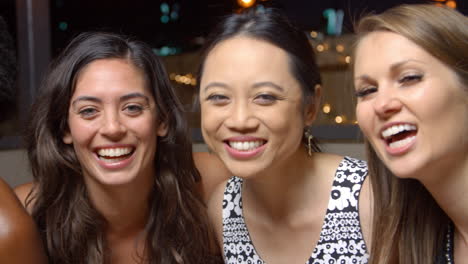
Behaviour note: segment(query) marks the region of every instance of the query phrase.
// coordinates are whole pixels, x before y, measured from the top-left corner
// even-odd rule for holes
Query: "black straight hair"
[[[314,51],[305,33],[296,26],[278,9],[270,8],[259,10],[252,8],[240,13],[230,15],[224,18],[214,29],[209,36],[204,48],[202,55],[202,61],[199,68],[197,86],[197,93],[198,95],[201,77],[203,73],[204,65],[206,59],[211,50],[220,43],[229,39],[240,36],[244,36],[260,40],[265,41],[285,51],[288,57],[290,70],[295,79],[299,82],[302,93],[302,100],[304,108],[314,101],[315,93],[315,87],[321,84],[321,78]],[[321,151],[315,139],[314,138],[312,146],[315,151]],[[307,145],[307,140],[304,136],[303,142]]]

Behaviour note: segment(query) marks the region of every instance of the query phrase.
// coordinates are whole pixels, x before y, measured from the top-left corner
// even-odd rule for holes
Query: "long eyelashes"
[[[228,100],[228,97],[223,95],[215,94],[211,94],[213,95],[209,95],[206,99],[208,101],[219,101]]]
[[[421,81],[423,79],[423,75],[421,74],[415,74],[411,75],[408,75],[404,76],[397,81],[401,84],[409,84],[415,82]]]
[[[89,108],[85,108],[79,111],[78,114],[82,116],[83,117],[90,117],[96,114],[97,112],[98,111],[94,108],[93,108],[87,107]]]
[[[421,81],[425,75],[421,74],[412,74],[410,75],[406,75],[398,79],[398,83],[403,86],[406,86],[414,84]],[[359,89],[359,90],[355,92],[355,96],[359,98],[364,97],[368,95],[378,91],[377,87],[372,86],[367,88]]]
[[[377,91],[377,88],[375,87],[369,87],[371,88],[367,88],[361,89],[355,92],[355,96],[359,98],[360,97],[365,97],[365,96],[375,92]]]

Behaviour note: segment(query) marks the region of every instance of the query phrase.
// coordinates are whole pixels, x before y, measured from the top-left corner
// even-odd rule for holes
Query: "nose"
[[[248,132],[254,130],[258,127],[259,122],[251,108],[247,103],[238,102],[233,104],[231,108],[227,118],[225,121],[225,126],[232,130],[235,130],[241,132]]]
[[[401,110],[403,105],[402,102],[398,96],[395,91],[392,91],[388,89],[381,89],[374,101],[374,109],[377,115],[382,118],[386,119],[397,113]]]
[[[125,126],[121,121],[121,117],[119,117],[118,113],[106,113],[104,116],[103,123],[101,129],[101,134],[105,137],[109,138],[111,140],[116,141],[124,137],[127,130]]]

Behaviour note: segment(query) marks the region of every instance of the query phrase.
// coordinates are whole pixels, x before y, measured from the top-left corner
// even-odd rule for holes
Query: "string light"
[[[437,6],[441,6],[441,7],[445,5],[446,6],[454,9],[458,6],[457,5],[455,0],[433,0],[433,3]]]
[[[344,46],[342,44],[338,44],[337,46],[336,44],[336,51],[342,53],[344,50]]]
[[[184,75],[173,73],[172,72],[169,76],[170,80],[177,82],[175,83],[183,84],[187,85],[196,86],[197,82],[195,77],[190,73]]]
[[[335,122],[339,124],[341,124],[344,120],[343,116],[338,115],[338,116],[335,117]]]
[[[323,52],[325,48],[324,47],[322,44],[319,44],[319,46],[318,44],[316,48],[318,52]]]
[[[318,37],[318,33],[316,31],[312,31],[311,30],[310,35],[312,38],[317,38]]]
[[[252,6],[253,4],[254,6],[255,0],[239,0],[237,1],[240,6],[244,8],[248,8]]]
[[[457,5],[455,1],[447,1],[446,3],[446,7],[447,6],[451,8],[454,9],[458,6]]]
[[[346,56],[345,59],[345,61],[348,65],[351,61],[351,57],[350,56]]]
[[[322,109],[323,113],[328,114],[330,113],[331,109],[331,108],[330,104],[326,103],[327,104],[324,104]]]

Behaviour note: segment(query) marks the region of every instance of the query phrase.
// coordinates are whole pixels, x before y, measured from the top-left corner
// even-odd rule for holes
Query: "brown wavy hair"
[[[418,181],[414,179],[402,179],[395,177],[379,158],[370,144],[366,141],[366,147],[368,158],[369,173],[374,197],[372,245],[371,250],[371,262],[380,264],[393,263],[409,264],[418,263],[434,263],[437,254],[441,252],[443,239],[449,220],[447,216],[424,186]],[[381,14],[364,17],[357,25],[356,30],[358,41],[372,32],[381,31],[388,31],[396,33],[408,39],[442,62],[454,72],[464,87],[468,87],[468,18],[450,8],[418,4],[420,5],[401,5],[388,10]]]
[[[191,142],[187,132],[187,126],[181,105],[169,82],[161,61],[154,55],[151,48],[143,43],[124,36],[109,33],[96,32],[79,34],[72,41],[51,65],[34,104],[26,137],[28,154],[34,179],[34,187],[27,199],[28,206],[32,206],[32,215],[37,223],[46,247],[50,262],[59,264],[74,263],[108,263],[108,249],[104,234],[106,222],[91,202],[84,181],[81,167],[72,146],[63,143],[62,138],[68,128],[67,121],[69,105],[74,90],[77,77],[84,68],[95,60],[116,58],[127,60],[144,73],[155,101],[159,119],[169,127],[167,135],[158,139],[154,165],[157,171],[154,177],[155,185],[148,199],[149,209],[146,227],[145,255],[141,260],[146,263],[208,263],[218,261],[211,253],[215,246],[205,207],[196,191],[196,186],[200,176],[194,165]]]

